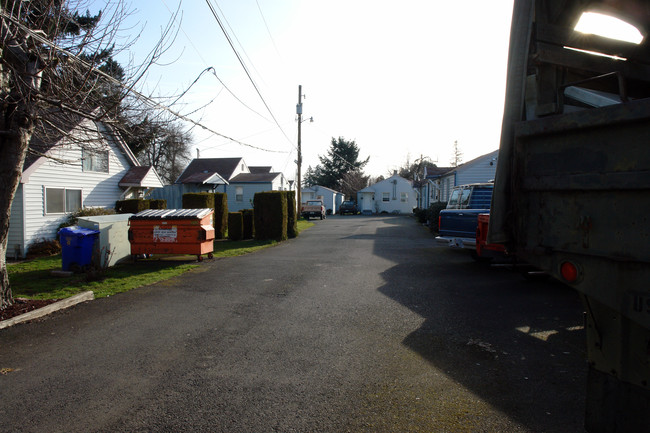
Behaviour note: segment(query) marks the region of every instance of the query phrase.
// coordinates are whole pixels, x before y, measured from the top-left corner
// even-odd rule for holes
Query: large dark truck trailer
[[[520,259],[540,268],[579,291],[585,307],[588,365],[585,426],[589,433],[650,431],[650,41],[650,3],[646,0],[514,0],[505,104],[499,157],[489,223],[488,242],[505,244]],[[573,30],[584,12],[596,12],[615,17],[635,26],[644,37],[638,45]]]

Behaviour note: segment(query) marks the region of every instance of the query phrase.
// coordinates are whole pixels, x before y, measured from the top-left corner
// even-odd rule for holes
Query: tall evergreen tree
[[[354,140],[345,140],[342,136],[337,139],[332,138],[330,146],[326,156],[319,155],[320,164],[313,169],[309,166],[305,179],[305,185],[309,186],[314,185],[319,185],[334,189],[341,189],[341,182],[345,175],[351,172],[362,172],[362,170],[369,161],[369,157],[364,160],[359,160],[359,156],[360,150]]]

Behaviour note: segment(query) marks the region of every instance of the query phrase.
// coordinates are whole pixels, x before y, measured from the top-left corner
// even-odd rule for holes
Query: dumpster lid
[[[98,234],[101,232],[98,230],[89,229],[76,226],[68,226],[70,227],[65,227],[59,230],[59,235],[70,235],[85,236]]]
[[[138,213],[129,218],[129,220],[149,220],[172,219],[201,219],[213,213],[213,209],[209,208],[202,209],[155,209],[145,210]]]

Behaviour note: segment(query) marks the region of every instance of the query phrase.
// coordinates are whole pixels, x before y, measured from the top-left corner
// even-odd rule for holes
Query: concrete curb
[[[89,301],[94,299],[94,293],[91,291],[87,291],[62,300],[61,300],[46,306],[0,322],[0,329],[2,329],[21,323],[39,318],[52,313],[53,312],[67,308],[83,302]]]

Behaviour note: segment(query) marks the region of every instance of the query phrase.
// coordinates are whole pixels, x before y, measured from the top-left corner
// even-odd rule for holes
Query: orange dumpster
[[[213,257],[215,232],[212,223],[213,209],[175,209],[155,210],[151,209],[140,212],[129,218],[129,230],[128,235],[131,246],[131,253],[134,257],[141,254],[196,254],[198,260],[202,261],[202,255],[207,254],[209,259]]]

